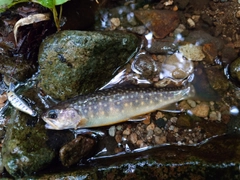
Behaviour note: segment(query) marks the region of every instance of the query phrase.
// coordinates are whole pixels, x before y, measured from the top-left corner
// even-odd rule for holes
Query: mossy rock
[[[57,99],[63,100],[83,93],[89,93],[101,87],[112,78],[118,68],[123,66],[137,51],[139,44],[139,39],[133,34],[121,32],[98,32],[76,31],[72,31],[62,31],[49,37],[41,44],[39,52],[40,80],[40,86],[43,90],[46,93]]]

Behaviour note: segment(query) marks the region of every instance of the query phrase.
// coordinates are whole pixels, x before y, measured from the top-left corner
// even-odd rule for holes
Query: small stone
[[[194,15],[193,14],[192,19],[195,23],[199,21],[200,17],[200,15]]]
[[[195,23],[190,17],[189,19],[188,17],[187,22],[190,28],[195,28]]]
[[[131,133],[129,137],[130,142],[133,144],[135,144],[137,141],[138,140],[137,135],[136,133]]]
[[[159,144],[163,144],[167,142],[166,136],[156,136],[154,137],[155,143],[159,145]]]
[[[156,124],[152,123],[151,124],[147,126],[146,130],[149,131],[150,130],[154,130],[155,126],[155,125]]]
[[[117,125],[116,129],[119,131],[122,131],[123,130],[123,126],[121,125]]]
[[[145,147],[146,146],[143,141],[144,140],[137,140],[136,145],[141,148],[141,147]]]
[[[180,127],[187,127],[187,128],[191,127],[191,120],[190,116],[183,114],[181,114],[178,118],[178,119],[176,123],[177,126]]]
[[[164,114],[162,112],[158,111],[155,116],[155,119],[163,118],[164,116]]]
[[[119,143],[122,141],[122,136],[118,134],[115,136],[115,139],[118,144]]]
[[[205,56],[203,52],[202,53],[202,48],[201,46],[197,46],[192,44],[185,44],[187,45],[180,46],[179,49],[180,53],[184,54],[182,55],[184,56],[189,60],[198,61],[202,61]]]
[[[161,128],[157,127],[155,127],[154,130],[155,135],[160,135],[162,132]]]
[[[203,60],[206,62],[210,64],[213,64],[215,59],[217,56],[217,50],[214,44],[210,43],[206,44],[204,44],[202,49],[204,53],[206,56],[207,57]]]
[[[127,135],[126,136],[130,135],[131,131],[131,129],[130,128],[126,128],[123,132],[123,135]]]
[[[190,111],[194,114],[193,115],[200,117],[206,118],[208,116],[209,112],[210,109],[208,104],[204,103],[202,103],[198,104],[194,109],[193,107]]]
[[[209,120],[213,121],[217,120],[217,113],[215,111],[211,111],[213,112],[210,112],[209,116]]]
[[[187,99],[187,103],[193,108],[196,107],[196,102],[190,99],[188,101]]]
[[[236,13],[236,17],[240,19],[240,11],[239,9]]]
[[[156,124],[159,128],[164,127],[165,127],[165,126],[167,122],[167,120],[166,122],[163,118],[159,118],[161,119],[156,120]]]
[[[112,26],[116,28],[116,27],[120,26],[120,19],[118,18],[111,18],[110,21],[112,24]]]
[[[187,110],[191,108],[191,107],[185,99],[184,101],[181,101],[178,105],[179,110],[180,109]]]
[[[116,127],[115,126],[111,126],[108,131],[108,132],[110,136],[114,137],[116,132]]]

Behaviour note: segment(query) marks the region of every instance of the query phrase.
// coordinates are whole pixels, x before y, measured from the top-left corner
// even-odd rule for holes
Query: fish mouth
[[[46,123],[45,127],[48,129],[59,129],[57,125],[55,124],[54,120],[52,120],[44,116],[42,116],[42,118]]]

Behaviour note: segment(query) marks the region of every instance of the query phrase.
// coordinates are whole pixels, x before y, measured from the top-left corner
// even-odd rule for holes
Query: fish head
[[[83,118],[81,116],[77,110],[73,108],[67,108],[63,109],[59,108],[48,109],[41,117],[47,124],[44,126],[48,129],[60,130],[65,129],[77,128],[78,124],[81,124]]]

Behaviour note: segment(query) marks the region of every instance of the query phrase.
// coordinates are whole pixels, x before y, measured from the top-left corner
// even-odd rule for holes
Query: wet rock
[[[134,11],[134,13],[137,19],[143,23],[150,31],[152,31],[155,38],[163,38],[165,37],[177,27],[179,23],[179,19],[177,13],[173,11],[163,10],[136,10],[138,11]]]
[[[219,38],[214,37],[207,33],[207,32],[201,30],[197,30],[195,31],[191,31],[185,39],[186,42],[189,42],[193,44],[197,44],[202,45],[207,43],[211,43],[214,44],[214,45],[218,51],[222,49],[223,49],[224,45],[224,41]]]
[[[178,8],[182,10],[185,9],[189,2],[189,0],[178,0],[174,1],[178,7]]]
[[[184,57],[185,57],[189,60],[198,61],[204,60],[203,59],[205,56],[202,51],[202,47],[201,46],[197,46],[192,44],[185,44],[187,45],[179,46],[179,50],[181,54],[182,53]]]
[[[19,111],[14,108],[11,108],[10,111],[11,116],[7,124],[6,133],[2,149],[3,160],[3,164],[8,173],[14,177],[17,178],[30,175],[44,168],[50,164],[52,160],[56,157],[59,149],[66,141],[73,138],[73,134],[68,131],[67,134],[62,132],[62,135],[59,136],[60,131],[49,131],[45,129],[45,123],[38,117],[33,117]],[[25,98],[29,98],[36,103],[33,107],[35,110],[39,111],[39,109],[44,107],[41,100],[37,95],[36,90],[31,88],[24,91],[23,94]],[[42,112],[38,112],[39,115]]]
[[[239,82],[240,82],[240,58],[237,59],[230,64],[230,69],[229,67],[231,77]]]
[[[221,94],[222,93],[226,92],[228,90],[229,86],[229,82],[224,74],[223,70],[218,68],[219,67],[210,67],[212,68],[207,68],[206,71],[207,76],[210,86],[217,92]]]
[[[16,62],[15,59],[6,55],[1,54],[0,59],[0,73],[6,76],[6,78],[4,79],[8,79],[6,83],[12,82],[17,80],[18,81],[24,81],[28,78],[32,76],[37,70],[35,66],[32,65],[28,62],[24,61]]]
[[[209,105],[203,102],[202,102],[195,107],[191,109],[190,110],[192,114],[198,117],[202,117],[204,118],[208,117],[209,111],[210,110]]]
[[[180,127],[185,127],[190,128],[191,126],[191,117],[187,115],[180,115],[178,118],[177,122],[176,123],[177,126]]]
[[[132,34],[117,32],[95,32],[73,31],[61,31],[61,32],[53,35],[44,40],[44,41],[41,45],[39,53],[40,78],[40,82],[39,86],[43,89],[44,92],[55,98],[63,100],[64,99],[69,98],[78,94],[91,92],[104,85],[104,83],[111,79],[115,70],[127,62],[129,57],[135,53],[138,46],[138,38]]]
[[[204,61],[208,63],[209,64],[214,64],[214,61],[217,56],[217,50],[214,44],[210,43],[206,44],[204,44],[202,48],[203,51],[205,55],[205,57]]]
[[[79,136],[70,142],[65,145],[60,149],[59,154],[60,160],[63,165],[68,167],[78,162],[83,158],[92,153],[94,145],[95,145],[95,140],[94,140],[91,138],[79,135]]]
[[[184,59],[180,53],[175,53],[167,58],[166,60],[162,65],[162,71],[160,75],[161,80],[163,78],[169,77],[175,79],[183,79],[187,77],[193,72],[194,66],[192,61],[186,60]]]
[[[155,61],[154,61],[150,55],[144,54],[140,54],[136,56],[134,61],[133,62],[131,66],[132,69],[135,73],[140,74],[145,78],[147,79],[152,78],[154,74],[158,69],[157,70],[157,65]]]
[[[231,47],[227,47],[229,46],[225,47],[224,48],[222,51],[222,61],[227,64],[229,64],[236,59],[237,59],[238,55],[235,49]]]
[[[210,16],[209,16],[205,13],[201,15],[201,18],[203,21],[204,22],[210,26],[213,24],[211,19]]]
[[[170,37],[166,37],[168,38],[165,38],[161,40],[159,39],[149,41],[151,42],[145,41],[144,45],[147,52],[148,51],[149,53],[166,54],[173,54],[178,48],[176,44],[174,42],[174,38]]]

